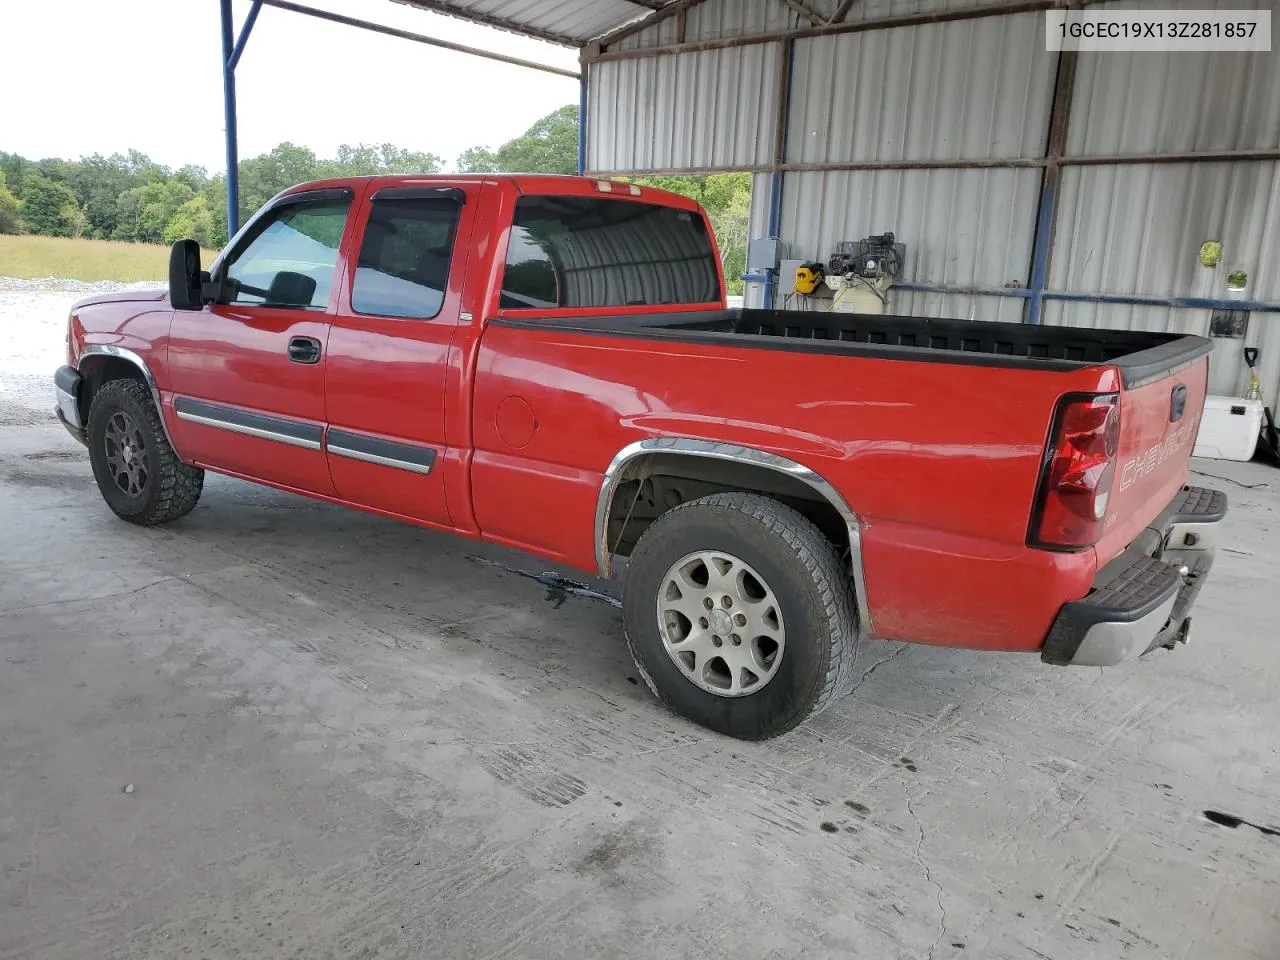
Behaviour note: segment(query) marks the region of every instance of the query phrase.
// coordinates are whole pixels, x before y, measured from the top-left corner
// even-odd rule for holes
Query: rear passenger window
[[[352,288],[352,306],[355,313],[400,318],[429,319],[436,316],[442,308],[460,211],[459,202],[451,197],[392,197],[374,199],[362,243]]]

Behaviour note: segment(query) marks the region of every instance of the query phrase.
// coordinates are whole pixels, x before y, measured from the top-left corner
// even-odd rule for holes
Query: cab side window
[[[285,204],[270,212],[256,223],[246,243],[233,253],[223,268],[224,287],[220,302],[319,310],[326,310],[335,273],[339,246],[350,205],[350,198],[328,198]]]
[[[353,280],[351,297],[352,309],[359,314],[414,319],[430,319],[439,314],[443,304],[460,213],[459,201],[451,197],[398,197],[393,194],[386,198],[374,196]]]
[[[594,197],[524,195],[517,199],[509,239],[500,303],[502,309],[535,309],[714,303],[721,295],[716,251],[702,216],[683,209],[641,201]]]

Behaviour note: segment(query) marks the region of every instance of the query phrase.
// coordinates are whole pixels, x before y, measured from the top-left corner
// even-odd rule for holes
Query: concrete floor
[[[613,607],[559,593],[501,566],[541,571],[539,562],[212,476],[198,510],[172,527],[144,531],[115,520],[98,497],[83,450],[47,418],[47,381],[11,379],[0,399],[0,958],[230,957],[667,958],[1254,958],[1280,958],[1280,839],[1249,826],[1220,827],[1202,815],[1212,809],[1268,827],[1280,823],[1280,677],[1277,666],[1280,474],[1259,466],[1198,462],[1197,468],[1270,487],[1250,490],[1226,482],[1233,504],[1214,576],[1203,592],[1190,647],[1108,671],[1050,669],[1034,658],[865,643],[857,693],[794,735],[758,746],[715,737],[663,711],[636,682]]]

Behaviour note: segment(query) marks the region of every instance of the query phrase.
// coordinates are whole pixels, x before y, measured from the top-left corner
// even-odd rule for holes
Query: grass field
[[[108,280],[122,282],[157,281],[167,278],[168,248],[162,245],[138,244],[123,242],[27,235],[23,236],[0,235],[0,275],[27,279],[51,277],[89,281]]]

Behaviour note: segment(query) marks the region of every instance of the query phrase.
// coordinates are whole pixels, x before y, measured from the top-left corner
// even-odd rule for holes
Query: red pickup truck
[[[124,520],[150,525],[178,519],[197,504],[205,469],[518,549],[607,578],[626,568],[622,594],[626,636],[641,675],[659,698],[685,716],[731,736],[760,739],[786,731],[851,688],[856,642],[872,637],[987,650],[1039,652],[1047,663],[1105,665],[1186,639],[1191,606],[1212,562],[1214,525],[1227,510],[1223,494],[1184,485],[1206,388],[1208,341],[1194,336],[810,311],[729,310],[711,226],[695,202],[652,188],[593,179],[517,175],[392,177],[327,181],[292,188],[267,203],[203,273],[193,241],[174,245],[168,292],[114,294],[81,301],[70,314],[67,365],[56,373],[57,416],[89,449],[93,473],[107,505]]]

